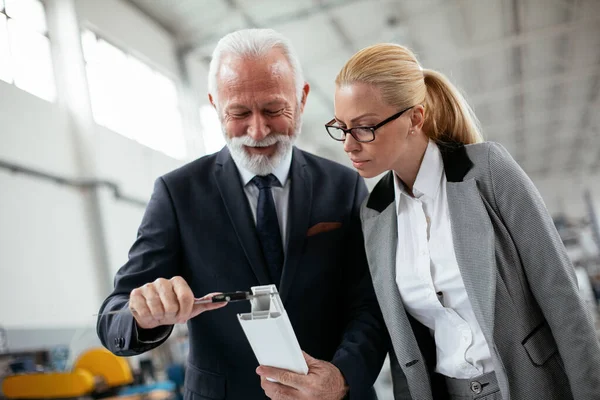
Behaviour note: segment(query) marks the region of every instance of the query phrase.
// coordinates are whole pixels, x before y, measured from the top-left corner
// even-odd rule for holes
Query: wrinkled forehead
[[[219,67],[217,74],[217,80],[219,89],[230,84],[238,84],[252,82],[257,82],[267,83],[272,80],[274,84],[285,83],[290,80],[293,85],[294,75],[291,65],[283,53],[278,49],[273,49],[264,56],[245,56],[225,55]]]
[[[281,54],[270,54],[262,58],[252,57],[225,57],[218,70],[217,82],[219,101],[226,103],[238,98],[253,99],[261,98],[262,99],[283,98],[292,103],[295,96],[294,74],[286,58]]]

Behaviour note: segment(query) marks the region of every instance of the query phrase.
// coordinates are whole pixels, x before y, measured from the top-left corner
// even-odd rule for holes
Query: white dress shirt
[[[273,175],[279,180],[281,187],[272,187],[271,189],[276,209],[283,245],[284,253],[286,252],[287,225],[290,187],[291,181],[289,174],[291,166],[292,156],[293,151],[289,151],[289,153],[273,171]],[[257,210],[259,191],[258,187],[250,182],[256,175],[236,163],[244,191],[249,202],[255,224],[257,219]]]
[[[414,198],[408,192],[399,177],[395,174],[395,200],[397,212],[398,243],[396,253],[396,281],[404,306],[413,317],[429,328],[435,340],[437,355],[436,372],[452,378],[468,379],[494,370],[488,345],[476,319],[464,285],[454,251],[446,188],[446,179],[440,150],[434,142],[430,140],[413,188]]]

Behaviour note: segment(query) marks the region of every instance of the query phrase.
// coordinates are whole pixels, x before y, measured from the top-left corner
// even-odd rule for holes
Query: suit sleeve
[[[374,383],[381,369],[389,347],[389,339],[378,303],[376,299],[366,258],[360,221],[360,205],[368,193],[363,179],[357,173],[355,195],[352,213],[350,237],[346,243],[347,255],[346,260],[347,272],[343,278],[344,284],[347,289],[345,303],[347,304],[346,315],[347,325],[343,335],[342,341],[335,354],[332,362],[341,372],[349,386],[349,399],[358,399],[369,398]]]
[[[113,292],[109,295],[100,308],[100,313],[120,310],[128,307],[129,296],[131,291],[136,288],[160,278],[169,279],[180,274],[180,245],[179,232],[173,204],[166,185],[163,179],[159,178],[155,183],[154,190],[138,230],[137,238],[130,250],[127,262],[116,274]],[[163,326],[147,330],[138,327],[131,313],[127,312],[114,315],[99,316],[97,322],[97,333],[103,345],[113,353],[120,356],[127,356],[139,354],[152,349],[163,343],[171,333],[173,326]]]
[[[539,193],[525,173],[502,146],[494,144],[490,147],[489,160],[494,197],[502,218],[510,233],[517,248],[532,291],[549,325],[556,342],[568,376],[571,389],[575,400],[596,399],[600,391],[600,346],[590,317],[579,294],[574,271],[561,239]]]

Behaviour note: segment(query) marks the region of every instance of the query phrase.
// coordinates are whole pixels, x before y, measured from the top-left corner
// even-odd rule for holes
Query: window
[[[200,117],[202,128],[202,133],[206,154],[214,153],[220,150],[226,143],[223,135],[220,121],[216,111],[212,105],[208,104],[200,107]]]
[[[51,55],[50,42],[48,38],[44,7],[40,0],[0,0],[0,79],[13,84],[26,91],[48,101],[54,101],[56,94]]]
[[[174,81],[133,56],[128,54],[91,32],[86,30],[81,34],[93,115],[97,123],[155,150],[178,159],[183,159],[186,154],[186,149],[178,103],[177,89]]]

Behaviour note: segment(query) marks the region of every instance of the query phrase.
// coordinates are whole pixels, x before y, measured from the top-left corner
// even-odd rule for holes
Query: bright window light
[[[226,143],[223,135],[220,121],[216,111],[213,106],[208,104],[200,107],[200,116],[202,128],[202,135],[204,142],[206,154],[214,153],[220,150]]]
[[[41,34],[45,34],[47,30],[44,6],[39,0],[5,0],[6,12],[9,17],[18,21],[29,29],[36,31]]]
[[[56,97],[56,92],[52,62],[50,42],[46,34],[47,29],[43,4],[38,0],[0,0],[0,79],[10,83],[14,83],[17,87],[48,101],[54,101]]]
[[[82,39],[82,47],[85,63],[91,63],[96,61],[96,57],[97,41],[96,35],[92,32],[88,30],[84,30],[82,34],[81,41]]]
[[[11,58],[8,36],[7,18],[4,14],[0,14],[0,79],[12,84]]]
[[[126,56],[122,51],[102,40],[98,40],[95,46],[96,54],[95,61],[91,63],[87,63],[87,72],[91,102],[94,118],[97,123],[128,137],[134,139],[125,128],[125,122],[127,110],[127,94],[130,94],[122,84],[126,84],[126,73],[127,69]]]
[[[85,31],[82,34],[82,44],[86,66],[93,115],[96,122],[122,135],[153,149],[178,159],[183,159],[187,154],[178,102],[177,88],[173,80],[154,70],[146,64],[96,36],[93,32]]]
[[[48,101],[53,101],[56,95],[55,90],[50,43],[47,37],[38,33],[28,29],[17,20],[8,19],[8,29],[11,55],[13,66],[13,80],[16,86],[28,92]]]

